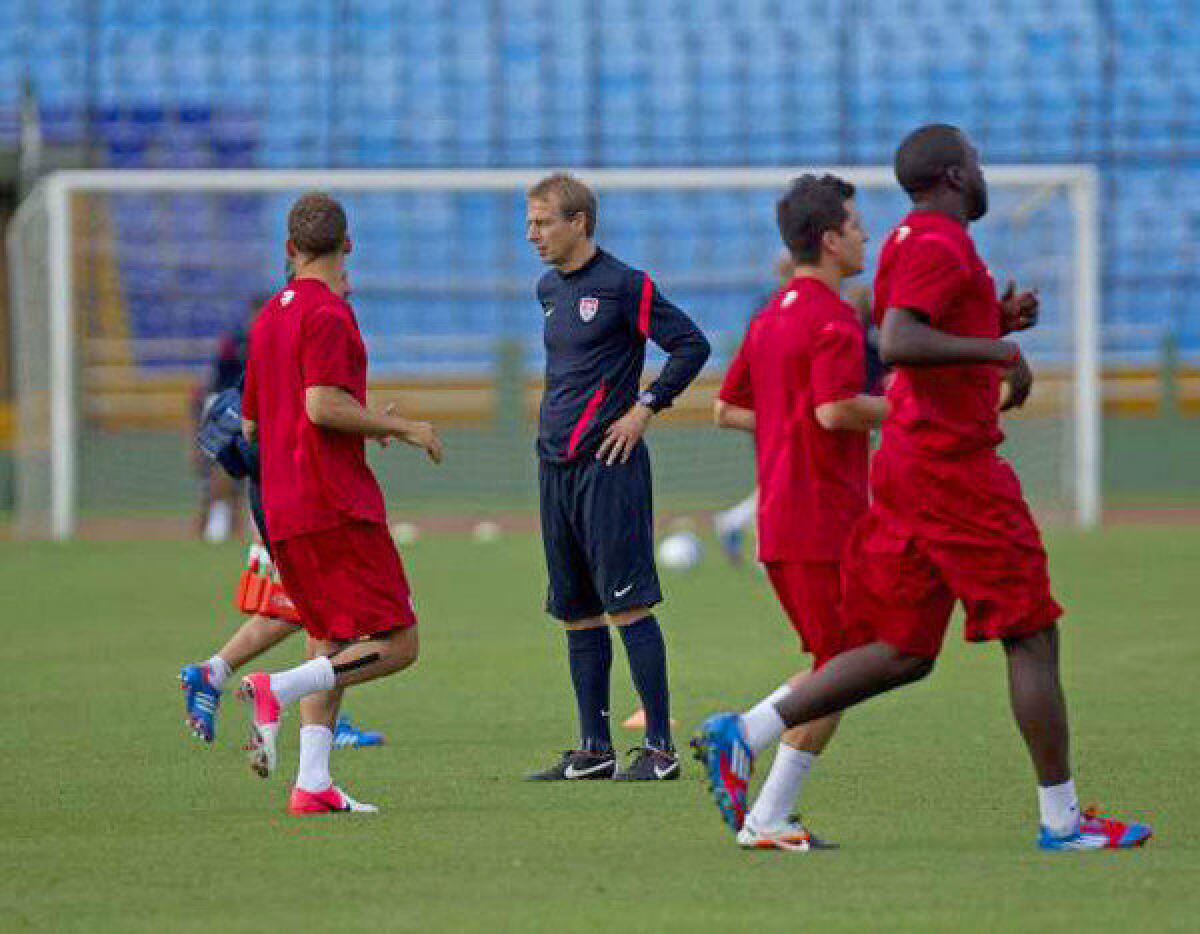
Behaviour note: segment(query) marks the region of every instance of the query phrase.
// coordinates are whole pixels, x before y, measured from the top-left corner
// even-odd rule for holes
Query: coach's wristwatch
[[[642,405],[650,409],[655,413],[659,412],[662,407],[654,393],[649,390],[644,390],[637,396],[637,402]]]

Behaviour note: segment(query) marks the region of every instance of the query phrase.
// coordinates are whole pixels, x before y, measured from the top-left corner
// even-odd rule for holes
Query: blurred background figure
[[[200,486],[200,506],[196,524],[197,532],[204,541],[215,544],[224,542],[235,536],[240,539],[245,524],[243,481],[232,478],[197,451],[194,439],[206,408],[221,391],[241,386],[245,370],[248,345],[248,326],[267,298],[257,294],[247,305],[246,319],[220,334],[203,383],[196,387],[192,397],[190,430],[187,440],[191,462]]]

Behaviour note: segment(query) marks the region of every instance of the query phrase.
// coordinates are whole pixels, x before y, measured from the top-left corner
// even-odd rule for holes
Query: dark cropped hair
[[[829,174],[819,177],[807,174],[795,179],[777,205],[777,220],[781,236],[796,262],[802,264],[811,264],[820,261],[822,235],[828,231],[840,231],[849,216],[844,202],[855,196],[855,187],[839,177]]]
[[[288,236],[300,252],[312,258],[322,257],[340,250],[346,240],[348,224],[346,214],[340,203],[324,192],[311,192],[301,196],[290,209],[287,220]]]

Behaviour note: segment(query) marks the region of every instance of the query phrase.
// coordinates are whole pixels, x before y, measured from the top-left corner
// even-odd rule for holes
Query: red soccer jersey
[[[309,421],[305,407],[305,389],[318,385],[341,388],[365,405],[367,357],[352,307],[317,279],[296,279],[267,303],[252,326],[243,400],[243,415],[257,423],[264,508],[270,540],[278,541],[331,528],[353,520],[386,522],[383,495],[366,462],[363,436],[320,429]]]
[[[908,308],[924,314],[933,327],[953,335],[984,338],[1001,338],[1001,312],[992,276],[978,254],[966,228],[950,216],[939,212],[914,211],[891,233],[882,250],[875,282],[874,319],[880,326],[887,308]],[[888,395],[893,411],[884,426],[884,442],[912,453],[954,457],[994,447],[1002,441],[997,409],[1002,369],[994,364],[927,367],[897,367]]]
[[[815,419],[816,406],[853,397],[865,391],[864,331],[853,308],[823,283],[811,277],[796,277],[754,317],[718,395],[729,404],[754,410],[759,500],[758,511],[759,557],[763,562],[839,560],[851,526],[867,509],[868,438],[864,432],[826,431]]]

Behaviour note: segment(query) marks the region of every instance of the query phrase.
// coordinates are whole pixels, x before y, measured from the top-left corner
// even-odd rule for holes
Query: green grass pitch
[[[228,602],[241,555],[237,549],[170,543],[0,545],[0,616],[3,620],[0,842],[0,928],[6,931],[613,930],[1194,930],[1200,907],[1196,682],[1200,659],[1196,582],[1200,561],[1200,529],[1130,528],[1052,538],[1052,570],[1066,606],[1065,666],[1082,798],[1153,821],[1158,837],[1142,852],[1042,855],[1032,847],[1037,817],[1030,769],[1006,709],[1001,653],[993,647],[963,646],[955,628],[940,666],[929,681],[854,710],[811,781],[803,810],[814,828],[844,844],[836,854],[741,853],[718,821],[691,760],[680,783],[632,787],[604,782],[549,787],[520,782],[522,774],[573,742],[573,714],[560,637],[540,612],[542,573],[537,539],[518,535],[487,547],[452,537],[423,539],[405,551],[422,618],[423,658],[412,672],[350,692],[348,708],[361,723],[388,731],[387,748],[335,753],[335,775],[352,793],[386,808],[378,817],[289,819],[283,810],[295,757],[295,725],[285,726],[281,774],[265,783],[249,775],[239,748],[245,728],[238,704],[225,705],[215,748],[204,748],[184,732],[175,675],[180,663],[207,655],[238,621]],[[700,571],[666,576],[665,624],[682,742],[705,712],[746,704],[776,685],[800,660],[761,575],[727,568],[710,551]],[[615,714],[635,706],[620,644],[613,664]],[[279,648],[267,663],[279,667],[298,657],[299,642]]]

